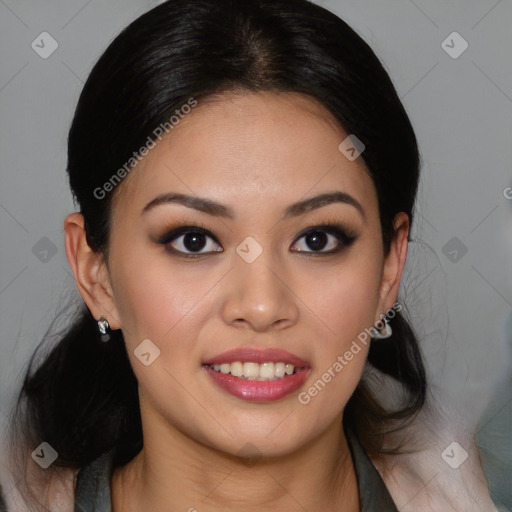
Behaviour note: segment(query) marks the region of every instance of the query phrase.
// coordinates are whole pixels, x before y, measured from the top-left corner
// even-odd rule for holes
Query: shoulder
[[[454,408],[440,402],[431,400],[410,425],[387,438],[386,446],[391,446],[397,442],[403,443],[402,448],[406,452],[399,455],[387,455],[372,459],[395,502],[401,512],[427,512],[443,510],[451,510],[465,512],[473,510],[496,512],[496,507],[491,500],[485,475],[482,466],[474,434]]]

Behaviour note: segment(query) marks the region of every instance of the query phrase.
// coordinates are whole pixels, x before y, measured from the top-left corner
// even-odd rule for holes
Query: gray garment
[[[78,472],[75,494],[75,512],[112,512],[111,504],[110,481],[113,470],[112,464],[113,458],[113,450],[106,452]],[[347,441],[353,457],[359,487],[360,507],[360,512],[399,512],[396,507],[380,475],[355,436],[351,431],[347,429]]]
[[[7,512],[7,507],[4,500],[1,485],[0,487],[0,512]]]

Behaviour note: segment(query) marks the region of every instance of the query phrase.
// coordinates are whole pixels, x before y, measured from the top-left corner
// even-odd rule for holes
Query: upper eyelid
[[[207,235],[218,241],[218,237],[216,237],[210,229],[203,225],[197,225],[193,223],[184,223],[184,224],[169,228],[163,231],[163,234],[157,238],[162,239],[175,232],[175,236],[177,237],[189,232],[198,231]],[[328,231],[331,230],[340,230],[345,231],[348,235],[352,234],[355,236],[357,235],[356,230],[344,225],[343,223],[332,222],[326,221],[322,221],[301,230],[295,237],[302,236],[315,229]]]

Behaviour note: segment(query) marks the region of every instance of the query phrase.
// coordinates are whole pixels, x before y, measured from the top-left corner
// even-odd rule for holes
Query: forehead
[[[234,210],[254,216],[254,210],[246,209],[251,205],[261,210],[261,206],[288,204],[300,198],[327,191],[339,190],[357,197],[360,203],[371,203],[377,201],[372,181],[361,157],[351,162],[339,151],[338,146],[348,135],[328,110],[317,101],[307,96],[295,93],[266,93],[230,93],[207,98],[180,119],[170,132],[139,162],[116,191],[115,210],[141,210],[147,202],[162,193],[175,192],[213,198],[222,203],[233,205]]]

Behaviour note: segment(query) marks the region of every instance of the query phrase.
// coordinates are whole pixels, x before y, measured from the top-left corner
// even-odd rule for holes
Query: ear
[[[104,315],[107,319],[112,330],[121,327],[116,307],[108,268],[102,254],[94,252],[87,243],[83,215],[75,212],[66,217],[64,222],[65,240],[65,248],[68,261],[75,278],[76,284],[79,292],[94,317],[98,320]]]
[[[408,237],[410,225],[408,216],[405,212],[400,212],[395,216],[394,223],[394,235],[390,245],[390,249],[388,254],[385,259],[384,264],[380,288],[379,308],[378,308],[376,322],[381,319],[381,315],[390,309],[397,300],[400,283],[407,256],[408,242]]]

